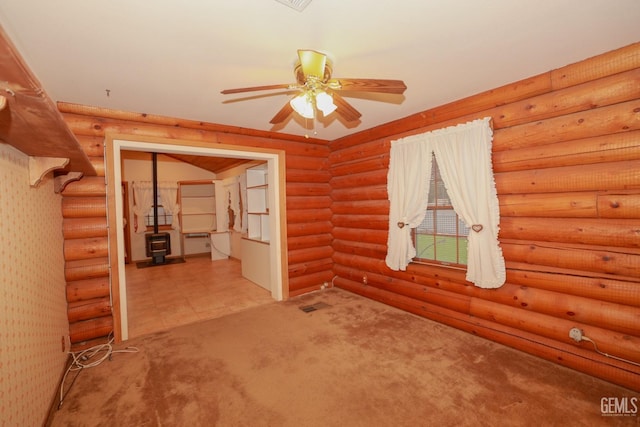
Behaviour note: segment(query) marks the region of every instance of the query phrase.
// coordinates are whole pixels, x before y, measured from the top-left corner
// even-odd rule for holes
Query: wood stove
[[[157,153],[153,152],[152,155],[152,173],[153,195],[153,207],[154,229],[153,233],[146,233],[145,238],[146,256],[152,258],[152,265],[166,264],[166,256],[171,254],[170,234],[166,232],[159,232],[158,221],[158,211],[157,202],[158,198],[157,177]]]
[[[159,264],[164,264],[166,261],[166,256],[171,254],[170,235],[169,233],[157,233],[149,233],[145,235],[146,256],[152,258],[152,264],[156,265]]]

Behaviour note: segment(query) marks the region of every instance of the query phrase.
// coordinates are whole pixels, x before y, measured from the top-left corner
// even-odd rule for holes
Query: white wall
[[[122,180],[128,182],[130,187],[129,196],[130,216],[128,220],[130,225],[131,247],[131,262],[146,260],[144,234],[135,233],[134,228],[133,201],[131,185],[135,181],[152,181],[152,154],[147,152],[131,151],[122,151]],[[157,176],[159,181],[170,181],[174,182],[190,180],[209,180],[217,178],[215,174],[187,163],[183,162],[162,154],[158,154]],[[170,233],[172,256],[181,256],[182,252],[180,234],[173,229]],[[143,221],[138,226],[144,226]]]

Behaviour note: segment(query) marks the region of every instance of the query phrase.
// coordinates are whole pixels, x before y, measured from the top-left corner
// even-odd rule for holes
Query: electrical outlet
[[[573,327],[569,332],[569,337],[575,341],[577,342],[581,342],[583,339],[583,332],[581,329]]]

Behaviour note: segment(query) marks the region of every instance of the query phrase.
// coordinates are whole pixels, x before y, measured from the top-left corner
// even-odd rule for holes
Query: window
[[[165,210],[161,202],[161,198],[159,192],[156,200],[158,215],[158,226],[170,226],[173,221],[173,215]],[[154,227],[154,210],[152,205],[152,207],[145,216],[145,225],[147,228]]]
[[[458,216],[453,208],[442,179],[435,157],[432,155],[433,160],[429,188],[429,194],[426,214],[422,222],[412,232],[413,241],[416,249],[416,255],[413,261],[420,262],[439,263],[449,265],[467,265],[467,237],[470,230]]]

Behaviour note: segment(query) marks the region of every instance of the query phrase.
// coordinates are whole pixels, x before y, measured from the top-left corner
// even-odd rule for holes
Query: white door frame
[[[286,251],[286,234],[285,179],[284,150],[279,150],[232,146],[192,141],[123,135],[106,135],[105,140],[105,155],[107,186],[107,211],[110,234],[109,241],[109,255],[111,286],[111,300],[114,318],[114,335],[117,341],[128,340],[128,325],[125,270],[124,253],[123,203],[121,191],[115,191],[122,186],[121,150],[152,152],[170,154],[185,154],[203,156],[226,157],[253,160],[265,160],[268,165],[268,183],[270,190],[269,195],[271,239],[270,244],[270,272],[271,294],[274,299],[279,301],[288,298],[288,271]]]

